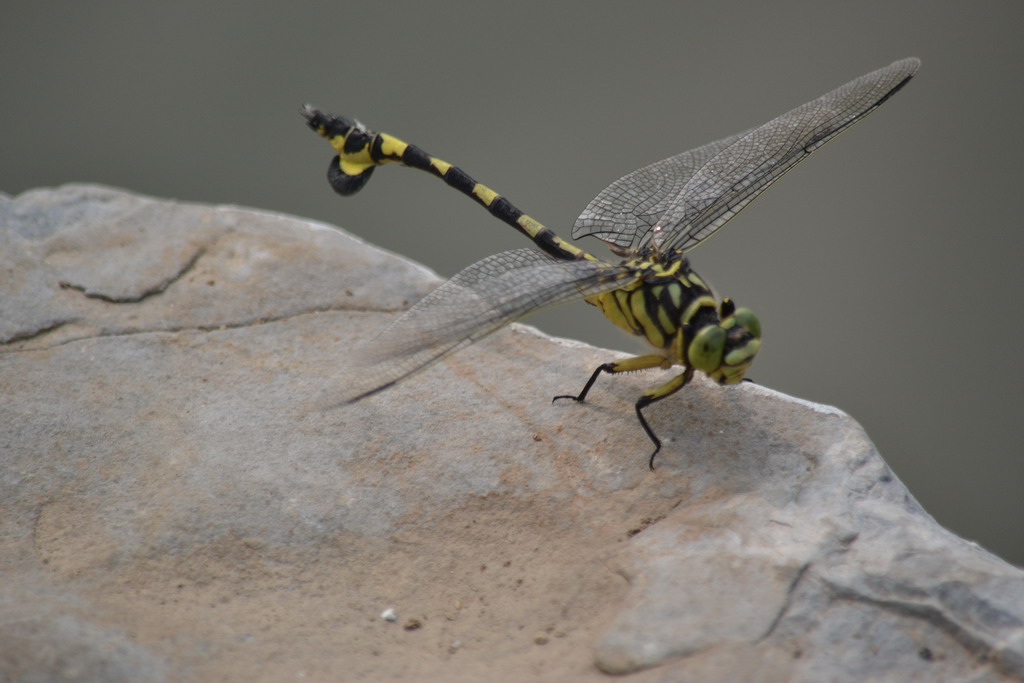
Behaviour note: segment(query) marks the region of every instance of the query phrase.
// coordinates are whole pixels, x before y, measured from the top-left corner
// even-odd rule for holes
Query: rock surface
[[[636,423],[631,404],[658,373],[602,379],[587,404],[550,403],[549,396],[578,389],[594,367],[614,354],[512,326],[402,385],[344,410],[324,408],[346,380],[343,360],[351,347],[438,283],[427,270],[326,226],[257,211],[159,201],[95,186],[70,186],[0,199],[0,571],[0,678],[17,681],[310,680],[598,680],[614,672],[638,681],[1009,680],[1024,678],[1024,573],[939,527],[894,477],[859,426],[845,414],[749,384],[725,389],[704,380],[647,411],[665,445],[656,472],[647,471],[648,442]]]

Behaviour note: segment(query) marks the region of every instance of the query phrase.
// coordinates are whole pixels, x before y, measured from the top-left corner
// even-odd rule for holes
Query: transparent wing
[[[676,249],[687,251],[709,237],[770,185],[814,151],[881,105],[913,76],[921,62],[909,57],[856,79],[757,128],[656,163],[624,177],[601,192],[578,219],[572,237],[594,235],[622,249],[637,250],[652,244],[661,250]]]
[[[740,138],[739,134],[676,155],[634,171],[611,184],[594,198],[576,220],[572,232],[573,239],[592,235],[623,250],[634,251],[650,229],[657,225],[691,178],[712,158]]]
[[[479,340],[515,320],[540,309],[614,289],[633,277],[632,269],[595,261],[561,261],[530,249],[516,249],[488,257],[466,268],[423,299],[383,330],[377,338],[354,354],[355,373],[341,401],[351,403],[391,386],[451,354]]]

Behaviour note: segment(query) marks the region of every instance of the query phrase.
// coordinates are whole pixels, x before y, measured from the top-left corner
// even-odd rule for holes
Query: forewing
[[[687,251],[709,237],[775,181],[811,153],[879,107],[914,75],[920,64],[916,58],[908,58],[862,76],[759,127],[654,164],[627,175],[604,190],[578,218],[573,237],[592,234],[619,247],[635,251],[652,243],[660,250],[676,249]],[[643,182],[653,183],[645,195]],[[659,231],[651,232],[653,226],[661,226]]]
[[[341,401],[351,403],[391,386],[451,354],[483,338],[505,325],[534,311],[617,288],[633,276],[628,268],[595,261],[561,261],[530,249],[517,249],[490,256],[468,267],[443,284],[388,326],[370,343],[354,354],[354,373]]]
[[[657,239],[660,247],[687,251],[709,237],[769,186],[810,154],[879,107],[914,75],[920,64],[916,58],[901,60],[856,79],[745,134],[715,156],[691,178],[661,220],[663,231]]]
[[[634,171],[611,184],[594,198],[576,220],[572,232],[573,239],[591,235],[622,249],[633,250],[647,233],[664,215],[692,177],[712,158],[737,140],[741,135],[734,135],[729,137],[668,158]]]

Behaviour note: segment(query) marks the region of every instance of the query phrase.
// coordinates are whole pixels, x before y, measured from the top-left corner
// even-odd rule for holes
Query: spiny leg
[[[552,402],[561,399],[571,399],[578,402],[583,402],[602,371],[611,374],[641,370],[656,367],[668,368],[670,363],[661,355],[649,354],[603,364],[594,371],[581,392],[577,395],[558,395],[553,398]]]
[[[649,468],[653,470],[653,462],[662,445],[660,440],[652,430],[642,413],[642,409],[651,404],[675,393],[691,381],[695,370],[691,368],[687,368],[684,372],[664,384],[646,392],[636,401],[635,408],[637,417],[643,429],[655,446],[649,460]],[[652,354],[630,358],[620,361],[603,364],[596,369],[578,395],[560,395],[553,398],[552,402],[559,399],[571,399],[578,402],[583,401],[601,373],[605,372],[613,374],[657,367],[667,368],[670,364],[668,360],[662,356]]]
[[[648,424],[642,413],[643,408],[653,403],[676,393],[690,382],[694,373],[693,368],[687,368],[684,372],[662,385],[644,393],[635,405],[636,415],[642,427],[655,445],[655,449],[652,453],[649,460],[649,468],[653,471],[654,460],[663,445]]]

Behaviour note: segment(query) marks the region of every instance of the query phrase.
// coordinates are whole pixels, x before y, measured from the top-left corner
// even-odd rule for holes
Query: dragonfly
[[[651,470],[663,444],[646,420],[643,409],[682,390],[699,371],[724,386],[742,382],[761,346],[762,329],[756,314],[725,297],[719,301],[690,264],[688,253],[720,229],[768,187],[812,153],[882,105],[914,76],[920,65],[918,58],[905,58],[853,80],[762,125],[640,168],[611,183],[588,204],[572,226],[572,239],[592,236],[605,243],[617,259],[603,260],[567,241],[459,168],[389,134],[374,132],[360,123],[307,105],[301,110],[310,128],[328,141],[335,153],[327,172],[329,184],[341,196],[356,194],[368,181],[378,165],[397,164],[430,173],[483,206],[493,216],[527,236],[537,248],[515,249],[492,255],[462,270],[397,318],[355,356],[358,370],[341,402],[352,404],[393,386],[433,364],[532,312],[579,299],[597,307],[613,324],[650,344],[650,353],[608,362],[595,369],[579,393],[553,398],[584,402],[599,376],[655,368],[681,368],[671,379],[643,393],[634,403],[636,418],[655,448],[647,461]]]

